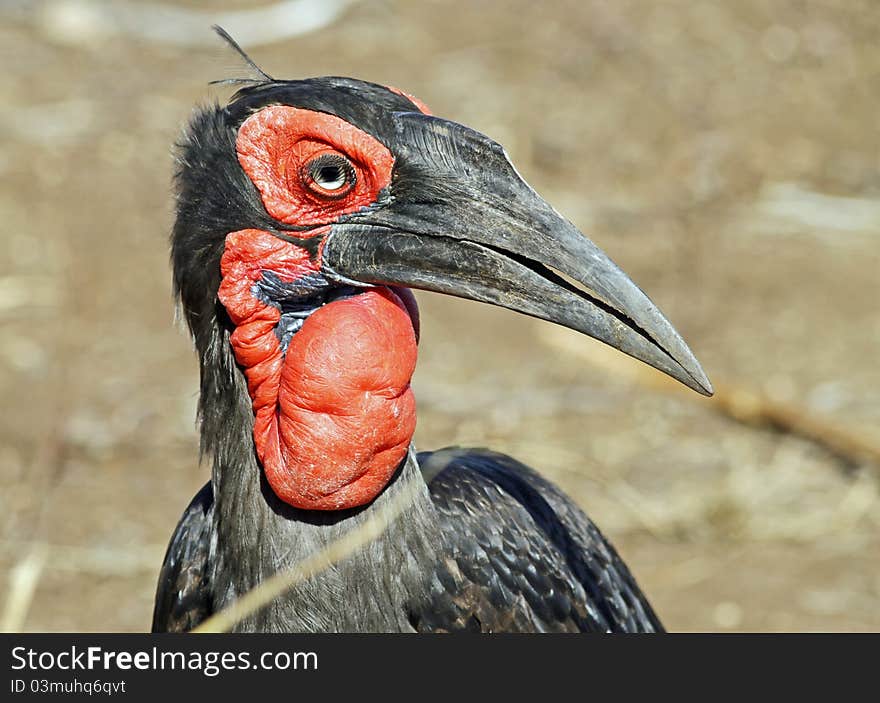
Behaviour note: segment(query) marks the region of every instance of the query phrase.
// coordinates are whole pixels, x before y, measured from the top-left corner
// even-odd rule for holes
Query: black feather
[[[185,511],[169,544],[159,578],[160,585],[155,602],[152,628],[152,632],[184,632],[192,629],[212,613],[212,599],[208,572],[213,494],[209,482],[195,496]]]
[[[238,54],[253,71],[259,75],[260,79],[226,79],[212,82],[212,84],[220,83],[239,82],[257,83],[266,82],[271,82],[275,80],[258,65],[242,48],[231,36],[225,29],[216,24],[211,27],[219,37]]]
[[[614,548],[580,509],[554,485],[528,467],[506,455],[482,449],[448,449],[419,455],[419,461],[432,476],[428,487],[438,512],[445,555],[434,567],[445,573],[437,581],[450,583],[432,599],[413,610],[414,625],[421,631],[472,629],[478,624],[481,631],[600,631],[615,632],[660,631],[663,627]]]
[[[656,632],[664,629],[616,551],[587,517],[558,488],[515,459],[487,450],[454,449],[419,454],[422,471],[411,458],[388,489],[392,495],[412,480],[428,487],[411,510],[362,553],[288,592],[257,619],[242,624],[242,628],[278,631],[559,632]],[[210,499],[210,486],[206,486],[187,510],[171,542],[160,577],[153,631],[176,630],[195,626],[214,609],[255,586],[261,578],[289,566],[316,549],[315,535],[325,542],[357,526],[370,509],[323,515],[286,509],[272,528],[273,521],[265,522],[259,545],[230,544],[217,527],[217,520],[236,520],[234,513],[218,513]],[[276,558],[253,572],[245,564],[267,548]],[[232,587],[231,569],[262,576]],[[218,546],[218,560],[207,564],[204,558],[213,542]]]

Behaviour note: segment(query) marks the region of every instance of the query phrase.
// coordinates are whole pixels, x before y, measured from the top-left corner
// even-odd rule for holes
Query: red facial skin
[[[250,229],[229,233],[221,263],[222,281],[217,295],[236,328],[230,339],[237,360],[245,372],[254,411],[254,444],[269,484],[280,499],[295,507],[310,510],[337,510],[360,506],[373,500],[385,487],[406,454],[415,429],[415,402],[410,383],[417,357],[418,313],[412,293],[406,289],[376,288],[347,299],[335,300],[312,313],[292,338],[285,354],[274,331],[282,313],[256,296],[253,289],[265,272],[272,272],[287,283],[320,271],[320,260],[312,261],[305,249],[263,231]],[[314,227],[296,236],[323,236],[337,217],[373,203],[389,181],[394,158],[381,143],[335,116],[283,106],[270,106],[249,117],[238,132],[237,149],[240,164],[257,187],[268,213],[286,224]],[[356,171],[356,185],[341,197],[327,198],[302,181],[303,167],[311,159],[327,153],[344,153]]]
[[[335,116],[287,106],[270,106],[247,118],[239,130],[236,145],[239,162],[258,189],[267,212],[275,219],[290,225],[311,226],[331,223],[343,215],[374,203],[380,190],[389,184],[394,160],[389,150],[378,141],[352,125]],[[308,190],[301,182],[301,170],[308,161],[329,153],[344,154],[355,168],[357,179],[354,188],[342,198],[327,198]]]

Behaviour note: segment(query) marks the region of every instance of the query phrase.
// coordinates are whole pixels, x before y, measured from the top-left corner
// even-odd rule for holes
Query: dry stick
[[[541,340],[553,347],[586,360],[590,363],[654,389],[677,394],[702,403],[722,414],[749,426],[765,427],[799,436],[818,444],[847,463],[856,464],[867,461],[880,468],[880,444],[870,438],[852,431],[831,419],[811,412],[803,407],[774,400],[762,393],[736,384],[715,383],[715,395],[710,399],[705,399],[686,389],[675,380],[610,350],[590,344],[585,344],[564,330],[551,328],[541,331]]]
[[[814,413],[793,404],[776,401],[761,393],[736,385],[724,383],[716,385],[716,392],[711,407],[728,416],[749,425],[768,427],[800,436],[819,444],[842,460],[853,464],[868,461],[880,466],[880,444],[843,426],[831,419]]]
[[[414,501],[418,487],[416,483],[392,499],[382,510],[371,517],[359,527],[348,532],[313,554],[290,567],[278,572],[253,588],[226,608],[207,619],[191,632],[197,633],[218,633],[230,631],[237,623],[266,606],[298,583],[312,577],[338,563],[379,537]]]

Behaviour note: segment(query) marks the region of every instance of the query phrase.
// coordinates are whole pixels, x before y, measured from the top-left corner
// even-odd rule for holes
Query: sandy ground
[[[266,70],[281,77],[351,75],[401,87],[423,98],[437,114],[466,123],[504,143],[521,172],[546,198],[600,244],[659,304],[695,350],[713,381],[741,385],[836,423],[874,443],[880,442],[880,276],[880,7],[874,2],[604,2],[417,2],[358,1],[327,28],[251,51]],[[0,247],[0,612],[5,628],[32,630],[146,630],[161,553],[183,507],[208,475],[197,458],[197,364],[183,329],[174,323],[166,240],[173,217],[171,145],[196,102],[228,97],[207,81],[243,73],[235,58],[221,47],[182,48],[112,32],[73,2],[0,3],[0,209],[4,246]],[[623,553],[670,630],[880,630],[880,472],[868,462],[843,462],[814,441],[737,422],[694,394],[660,392],[630,360],[612,361],[596,342],[505,311],[422,294],[423,336],[415,389],[419,402],[418,446],[426,449],[456,443],[492,446],[530,462],[574,495]]]

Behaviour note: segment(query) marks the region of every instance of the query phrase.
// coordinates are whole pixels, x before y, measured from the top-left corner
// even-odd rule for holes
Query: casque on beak
[[[643,292],[598,247],[559,214],[520,177],[501,146],[481,134],[456,123],[417,113],[395,113],[396,163],[387,204],[345,216],[332,226],[323,251],[324,274],[338,282],[398,285],[443,293],[501,306],[574,329],[602,341],[666,373],[701,394],[712,395],[712,386],[695,357],[671,324]]]

